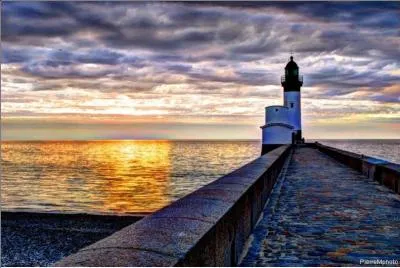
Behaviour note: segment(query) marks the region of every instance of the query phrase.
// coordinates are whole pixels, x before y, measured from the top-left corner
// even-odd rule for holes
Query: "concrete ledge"
[[[354,153],[321,144],[316,141],[315,147],[322,152],[323,152],[340,162],[362,173],[369,178],[375,180],[384,185],[398,194],[400,194],[400,165],[383,160]]]
[[[286,144],[260,157],[227,175],[205,186],[147,217],[123,229],[104,239],[99,241],[56,263],[55,266],[234,266],[238,264],[240,255],[244,249],[246,241],[254,227],[268,198],[291,147]]]

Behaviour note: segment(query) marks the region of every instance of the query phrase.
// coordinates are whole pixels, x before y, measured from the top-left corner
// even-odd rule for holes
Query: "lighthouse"
[[[299,73],[299,67],[293,59],[292,55],[285,68],[285,74],[281,78],[281,84],[284,90],[284,106],[269,106],[265,108],[265,125],[261,126],[262,132],[262,150],[261,154],[264,154],[284,144],[299,143],[303,141],[302,137],[301,118],[301,95],[300,90],[303,83],[303,80]]]

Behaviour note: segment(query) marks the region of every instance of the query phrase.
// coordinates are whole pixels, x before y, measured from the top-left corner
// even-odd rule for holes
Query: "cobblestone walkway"
[[[288,163],[286,174],[281,176],[265,209],[264,215],[255,229],[249,249],[241,264],[243,266],[319,266],[366,265],[365,260],[397,260],[400,264],[400,198],[396,194],[343,165],[315,149],[304,147],[296,149]],[[389,266],[398,266],[394,264]]]

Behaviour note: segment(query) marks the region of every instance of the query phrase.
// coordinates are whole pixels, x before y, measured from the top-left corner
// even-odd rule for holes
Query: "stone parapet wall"
[[[322,152],[323,152],[332,157],[336,160],[362,173],[369,178],[377,181],[400,195],[400,165],[383,160],[354,153],[321,144],[316,141],[315,147]]]
[[[108,237],[80,250],[76,253],[63,259],[54,265],[58,266],[234,266],[238,264],[240,256],[245,247],[246,241],[254,228],[290,150],[291,145],[284,145],[260,157],[227,175],[174,202],[168,206],[119,231]]]

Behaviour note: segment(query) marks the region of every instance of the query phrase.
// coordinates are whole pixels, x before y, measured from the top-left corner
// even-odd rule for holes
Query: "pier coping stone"
[[[395,193],[400,194],[400,164],[393,163],[386,160],[355,153],[332,147],[315,142],[316,148],[332,157],[336,160],[360,172],[364,175],[370,179],[375,180],[381,184],[394,191]]]
[[[253,228],[266,200],[259,200],[260,192],[265,192],[263,196],[268,195],[291,147],[290,145],[284,145],[256,159],[236,170],[178,200],[135,223],[120,230],[108,237],[84,248],[56,263],[55,266],[196,266],[229,266],[236,265],[250,233]],[[267,179],[274,181],[266,183]]]

